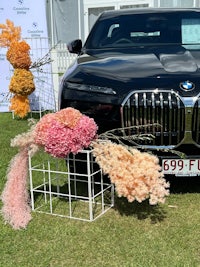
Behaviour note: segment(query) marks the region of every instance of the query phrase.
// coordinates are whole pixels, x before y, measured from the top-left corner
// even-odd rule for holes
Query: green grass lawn
[[[0,267],[95,267],[169,267],[200,267],[200,183],[199,178],[194,179],[190,178],[179,178],[176,182],[172,180],[171,193],[164,204],[156,206],[149,206],[148,202],[138,203],[127,203],[126,199],[116,197],[115,202],[115,206],[95,221],[93,222],[87,222],[49,215],[42,213],[32,212],[32,220],[28,225],[26,230],[13,230],[10,225],[4,223],[2,216],[0,216]],[[7,167],[12,157],[16,154],[17,150],[10,147],[10,139],[23,132],[28,128],[27,120],[12,119],[11,113],[0,113],[0,195],[3,189],[6,179],[6,173]],[[0,200],[0,208],[2,204]]]

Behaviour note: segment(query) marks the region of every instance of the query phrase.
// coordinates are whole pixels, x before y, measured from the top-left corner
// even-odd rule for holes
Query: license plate
[[[162,162],[162,170],[164,174],[172,174],[178,176],[195,176],[200,175],[200,159],[163,159]]]

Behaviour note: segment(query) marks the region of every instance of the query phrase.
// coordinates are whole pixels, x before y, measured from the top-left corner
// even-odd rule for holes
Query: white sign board
[[[8,1],[0,1],[0,24],[5,24],[7,19],[13,22],[15,26],[20,26],[22,31],[22,39],[25,39],[30,46],[34,42],[29,43],[29,40],[36,38],[40,38],[40,40],[45,40],[45,46],[48,35],[47,32],[46,11],[45,8],[45,0],[10,0]],[[12,73],[10,69],[10,65],[6,58],[7,49],[3,48],[0,48],[0,111],[9,111],[9,101],[8,97],[9,91],[9,84]],[[31,53],[33,58],[37,60],[37,57],[41,57],[42,55],[38,55],[38,50],[31,47]],[[39,46],[42,46],[41,42]],[[37,90],[37,84],[36,87]]]

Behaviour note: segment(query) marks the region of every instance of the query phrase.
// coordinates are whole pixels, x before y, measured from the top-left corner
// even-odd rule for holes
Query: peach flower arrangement
[[[147,152],[140,152],[139,150],[130,147],[128,148],[120,144],[117,144],[110,141],[97,141],[93,143],[93,153],[96,158],[96,161],[102,169],[105,174],[108,174],[112,183],[115,184],[116,191],[119,197],[126,197],[129,202],[137,201],[141,202],[149,198],[149,203],[152,205],[165,202],[165,198],[169,195],[169,183],[167,183],[163,177],[163,174],[157,157]]]

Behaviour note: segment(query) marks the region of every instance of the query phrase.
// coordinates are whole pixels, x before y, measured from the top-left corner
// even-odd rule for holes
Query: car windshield
[[[85,44],[86,49],[98,49],[123,47],[134,47],[136,46],[141,47],[159,45],[157,46],[175,44],[184,46],[190,49],[200,49],[200,13],[191,11],[186,12],[182,12],[167,12],[136,14],[123,14],[116,16],[102,16],[94,26]]]

